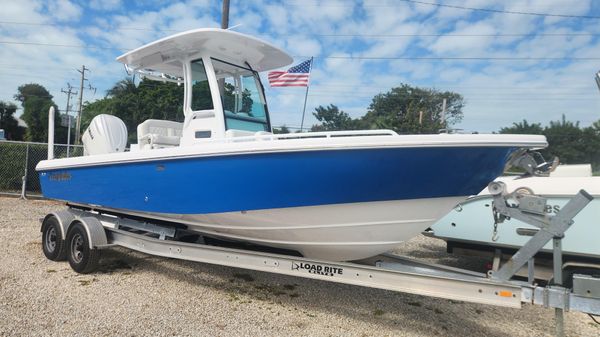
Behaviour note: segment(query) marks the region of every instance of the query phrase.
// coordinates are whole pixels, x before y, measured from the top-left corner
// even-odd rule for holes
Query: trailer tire
[[[43,221],[42,230],[42,249],[44,254],[49,260],[56,261],[62,261],[66,260],[67,251],[66,253],[65,241],[62,238],[61,232],[62,233],[60,225],[58,219],[54,216],[49,216]]]
[[[80,222],[76,222],[71,225],[67,235],[66,246],[68,261],[72,269],[78,273],[85,274],[93,272],[97,269],[98,263],[100,256],[100,251],[95,248],[90,248],[90,239],[84,226]]]

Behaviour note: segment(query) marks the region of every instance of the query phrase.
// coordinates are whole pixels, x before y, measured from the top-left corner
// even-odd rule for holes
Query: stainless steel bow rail
[[[498,224],[511,216],[541,229],[496,272],[485,274],[457,268],[417,261],[396,255],[385,254],[362,261],[350,262],[334,262],[310,259],[289,255],[209,245],[201,238],[194,243],[185,242],[180,234],[185,232],[185,224],[170,222],[164,219],[143,217],[138,214],[131,214],[85,205],[69,204],[67,209],[50,213],[43,219],[41,229],[44,254],[50,259],[57,261],[66,259],[75,271],[83,273],[93,272],[96,268],[101,251],[112,246],[119,246],[153,255],[328,281],[469,302],[519,308],[524,302],[556,309],[557,336],[563,334],[563,310],[572,310],[600,316],[600,277],[584,274],[574,274],[570,282],[573,288],[566,288],[563,283],[560,241],[566,231],[573,223],[572,218],[593,199],[584,191],[580,191],[560,212],[553,216],[544,214],[545,199],[531,194],[507,193],[502,183],[492,183],[489,187],[494,197],[494,215]],[[554,283],[543,287],[533,283],[533,277],[527,282],[513,279],[514,274],[524,265],[533,262],[532,258],[550,239],[554,240]]]

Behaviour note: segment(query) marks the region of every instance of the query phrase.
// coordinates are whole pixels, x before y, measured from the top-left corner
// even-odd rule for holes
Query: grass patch
[[[291,291],[295,290],[296,286],[296,285],[289,284],[285,284],[284,286],[283,284],[283,288],[287,290]]]
[[[81,279],[76,281],[79,282],[80,286],[87,286],[96,281],[98,280],[95,278],[91,279]]]
[[[373,315],[376,316],[381,316],[385,313],[384,311],[380,309],[377,309],[373,311]]]
[[[246,282],[253,282],[254,280],[254,279],[251,275],[243,273],[235,273],[237,274],[233,274],[233,277],[237,279],[242,280]]]
[[[99,268],[98,272],[105,273],[111,273],[118,270],[131,270],[134,268],[126,262],[122,260],[116,259],[118,260],[110,260],[105,263],[101,264],[100,268]]]

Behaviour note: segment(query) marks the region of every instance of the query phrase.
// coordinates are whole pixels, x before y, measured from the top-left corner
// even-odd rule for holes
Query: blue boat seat
[[[172,121],[149,119],[138,125],[137,129],[138,141],[138,146],[140,150],[173,147],[179,146],[183,128],[183,123],[176,122]]]

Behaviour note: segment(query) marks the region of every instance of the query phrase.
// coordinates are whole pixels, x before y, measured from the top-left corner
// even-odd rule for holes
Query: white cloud
[[[54,0],[47,3],[48,10],[52,17],[53,18],[59,21],[74,21],[79,19],[82,13],[82,8],[78,5],[73,3],[68,0]]]
[[[2,9],[0,12],[0,18],[2,21],[21,22],[26,22],[43,23],[48,21],[48,18],[39,13],[43,6],[40,2],[33,0],[23,0],[19,1],[10,1],[2,3]],[[4,30],[11,28],[7,25],[1,25],[0,29]],[[20,28],[18,27],[14,29]]]
[[[471,23],[461,21],[457,23],[457,29],[449,33],[457,36],[445,36],[439,37],[437,41],[430,46],[430,49],[435,53],[439,55],[455,55],[467,52],[472,55],[476,55],[481,51],[485,51],[493,41],[493,37],[489,36],[463,36],[466,35],[472,35],[479,34],[483,35],[496,33],[495,28],[489,24],[483,22]]]
[[[270,23],[271,30],[282,32],[286,32],[286,28],[288,23],[288,14],[286,8],[282,6],[278,5],[264,5],[264,11],[266,18]]]
[[[335,104],[355,117],[365,112],[373,96],[403,83],[454,91],[463,94],[467,101],[462,128],[489,132],[524,118],[531,121],[546,123],[559,118],[562,113],[585,124],[596,120],[600,99],[592,77],[598,66],[597,61],[550,61],[534,60],[490,61],[401,59],[385,60],[337,59],[328,56],[425,57],[467,57],[482,56],[505,57],[598,57],[600,39],[596,36],[544,36],[539,34],[567,34],[600,33],[595,21],[482,12],[390,1],[370,0],[360,3],[339,0],[323,2],[278,2],[250,0],[231,6],[230,25],[243,24],[235,30],[255,35],[295,55],[316,56],[307,106],[306,125],[316,123],[311,113],[317,105]],[[194,28],[219,26],[221,3],[208,0],[177,2],[159,0],[137,3],[135,12],[122,0],[92,0],[83,6],[72,0],[22,0],[5,2],[0,13],[0,20],[48,25],[0,25],[0,34],[6,41],[34,43],[89,46],[84,48],[71,48],[24,44],[3,44],[0,53],[0,100],[11,100],[18,86],[24,83],[37,82],[48,88],[62,109],[67,98],[59,91],[68,82],[77,83],[79,74],[74,70],[84,64],[90,68],[89,79],[100,91],[94,96],[86,90],[84,100],[102,97],[104,91],[124,76],[122,66],[113,60],[121,53],[173,33]],[[506,2],[502,0],[467,0],[460,4],[468,7],[592,16],[591,1],[533,0]],[[267,89],[273,124],[295,126],[300,124],[305,88]],[[445,33],[487,35],[504,34],[509,36],[452,37],[448,36],[392,36],[388,35],[440,34]],[[324,37],[323,34],[345,34],[350,36]]]
[[[186,30],[204,27],[215,27],[220,26],[217,22],[206,14],[208,7],[202,7],[205,3],[175,3],[155,11],[149,10],[141,12],[131,13],[127,15],[116,15],[107,20],[102,19],[97,21],[99,26],[98,28],[94,27],[89,32],[97,38],[99,43],[103,45],[114,46],[120,49],[124,52],[163,37]]]
[[[289,53],[293,55],[306,57],[315,56],[319,56],[321,52],[321,46],[319,42],[313,39],[301,38],[292,38],[288,39],[286,44],[286,48]]]
[[[89,6],[94,9],[99,10],[114,10],[121,7],[122,5],[122,0],[92,0],[89,2]]]

